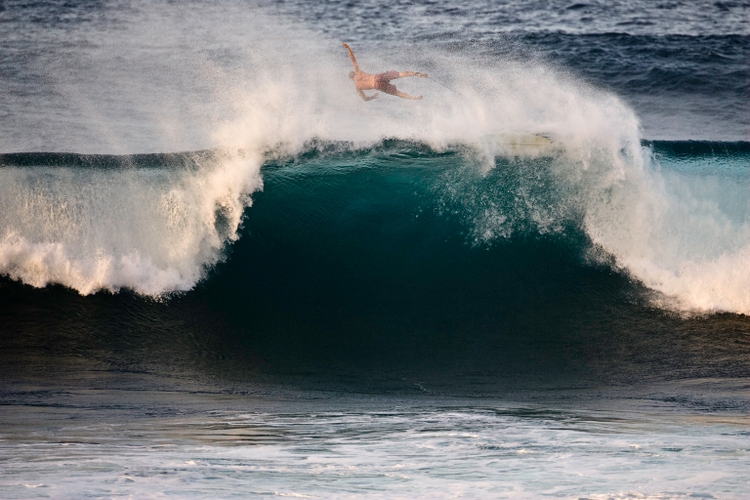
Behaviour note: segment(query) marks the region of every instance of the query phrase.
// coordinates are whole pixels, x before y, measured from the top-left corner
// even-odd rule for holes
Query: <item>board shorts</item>
[[[399,77],[399,72],[391,70],[384,73],[376,74],[375,77],[375,89],[380,90],[387,93],[392,93],[398,91],[394,85],[390,84],[390,80],[394,79]]]

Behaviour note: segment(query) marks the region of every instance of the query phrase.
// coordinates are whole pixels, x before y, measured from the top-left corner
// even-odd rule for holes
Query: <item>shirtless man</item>
[[[351,49],[348,44],[342,42],[342,46],[346,48],[354,67],[354,71],[350,72],[349,76],[354,82],[357,91],[364,101],[368,101],[376,98],[380,94],[376,93],[369,97],[364,94],[363,90],[379,90],[388,94],[407,99],[420,100],[423,96],[411,96],[400,91],[389,82],[394,79],[405,77],[415,76],[427,78],[429,76],[425,73],[402,71],[404,72],[392,71],[373,75],[360,70],[355,57]]]

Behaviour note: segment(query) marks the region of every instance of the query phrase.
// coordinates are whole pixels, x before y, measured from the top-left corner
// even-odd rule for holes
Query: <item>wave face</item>
[[[486,150],[460,145],[437,150],[423,143],[390,139],[365,147],[345,142],[313,142],[294,155],[269,152],[254,179],[262,179],[263,189],[243,198],[242,218],[227,200],[226,168],[233,172],[241,158],[220,152],[166,155],[108,156],[14,154],[1,156],[4,196],[17,214],[2,220],[16,231],[3,241],[3,273],[29,284],[61,283],[85,295],[99,289],[118,291],[84,297],[55,285],[41,290],[4,280],[0,289],[0,314],[4,319],[2,364],[7,375],[55,369],[62,379],[85,365],[88,369],[241,380],[270,376],[328,390],[371,378],[373,391],[412,390],[424,381],[430,389],[466,395],[530,386],[709,378],[747,378],[747,317],[718,312],[747,313],[748,188],[748,143],[650,142],[634,146],[635,156],[596,150],[584,160],[555,149],[544,155],[496,155],[488,165]],[[40,221],[66,231],[40,230]],[[495,136],[493,146],[499,150],[504,143]],[[208,190],[210,178],[221,190]]]
[[[573,157],[565,150],[538,157],[498,156],[489,170],[483,155],[474,149],[447,149],[439,152],[415,143],[388,142],[372,149],[326,153],[326,144],[285,164],[271,163],[266,166],[267,193],[263,193],[264,216],[248,210],[246,230],[252,234],[258,221],[281,235],[294,248],[347,249],[340,262],[381,272],[358,256],[359,251],[377,260],[377,251],[390,255],[381,268],[410,266],[419,261],[433,263],[427,274],[439,275],[447,271],[480,279],[482,271],[473,260],[485,250],[510,252],[507,264],[523,276],[560,265],[554,253],[568,256],[577,273],[587,274],[586,268],[611,268],[656,293],[647,294],[650,304],[676,311],[750,313],[748,254],[750,250],[750,229],[747,218],[750,199],[748,193],[750,149],[746,143],[731,144],[657,142],[634,147],[632,157],[625,151],[592,150],[587,158]],[[535,257],[528,247],[543,243],[558,249]],[[281,269],[289,263],[270,262],[270,269]],[[568,280],[554,272],[551,282]]]
[[[253,235],[266,230],[276,234],[273,254],[263,257],[269,270],[281,272],[295,260],[284,252],[313,248],[320,254],[337,253],[341,266],[381,273],[368,259],[382,260],[384,269],[431,262],[427,275],[450,272],[480,277],[474,256],[499,246],[513,255],[511,265],[522,274],[561,265],[553,254],[532,257],[527,245],[550,244],[582,274],[605,265],[652,289],[651,304],[687,312],[750,312],[746,266],[750,240],[747,218],[750,148],[744,143],[655,142],[615,151],[595,149],[578,159],[564,148],[495,157],[489,166],[485,149],[509,147],[506,137],[486,137],[484,150],[462,146],[436,150],[424,144],[390,140],[365,149],[349,143],[310,143],[300,154],[266,159],[263,169],[244,154],[204,153],[115,157],[103,156],[17,154],[0,156],[6,207],[3,217],[2,265],[4,274],[38,287],[58,282],[86,294],[102,289],[116,291],[123,287],[151,296],[193,288],[209,268],[227,256],[241,268],[254,258],[226,246],[242,237],[262,246]],[[261,186],[261,176],[266,186],[261,209],[251,206],[247,193]]]

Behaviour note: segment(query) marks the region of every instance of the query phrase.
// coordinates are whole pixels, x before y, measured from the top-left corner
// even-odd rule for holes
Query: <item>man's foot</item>
[[[414,97],[414,100],[422,100],[423,96],[419,95],[421,96],[418,96]]]
[[[417,72],[415,75],[415,76],[427,78],[428,76],[428,74],[424,73]]]

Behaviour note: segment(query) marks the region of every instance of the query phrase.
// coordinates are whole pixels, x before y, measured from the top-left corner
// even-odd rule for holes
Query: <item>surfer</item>
[[[360,70],[355,57],[351,49],[348,44],[342,42],[342,46],[346,48],[354,67],[354,71],[350,72],[349,76],[354,82],[357,91],[364,101],[368,101],[376,98],[380,93],[376,93],[369,97],[364,94],[363,90],[379,90],[388,94],[407,99],[420,100],[422,96],[412,96],[398,90],[390,81],[394,79],[413,76],[426,78],[429,76],[425,73],[405,71],[400,72],[391,70],[384,73],[376,74],[370,74]]]

